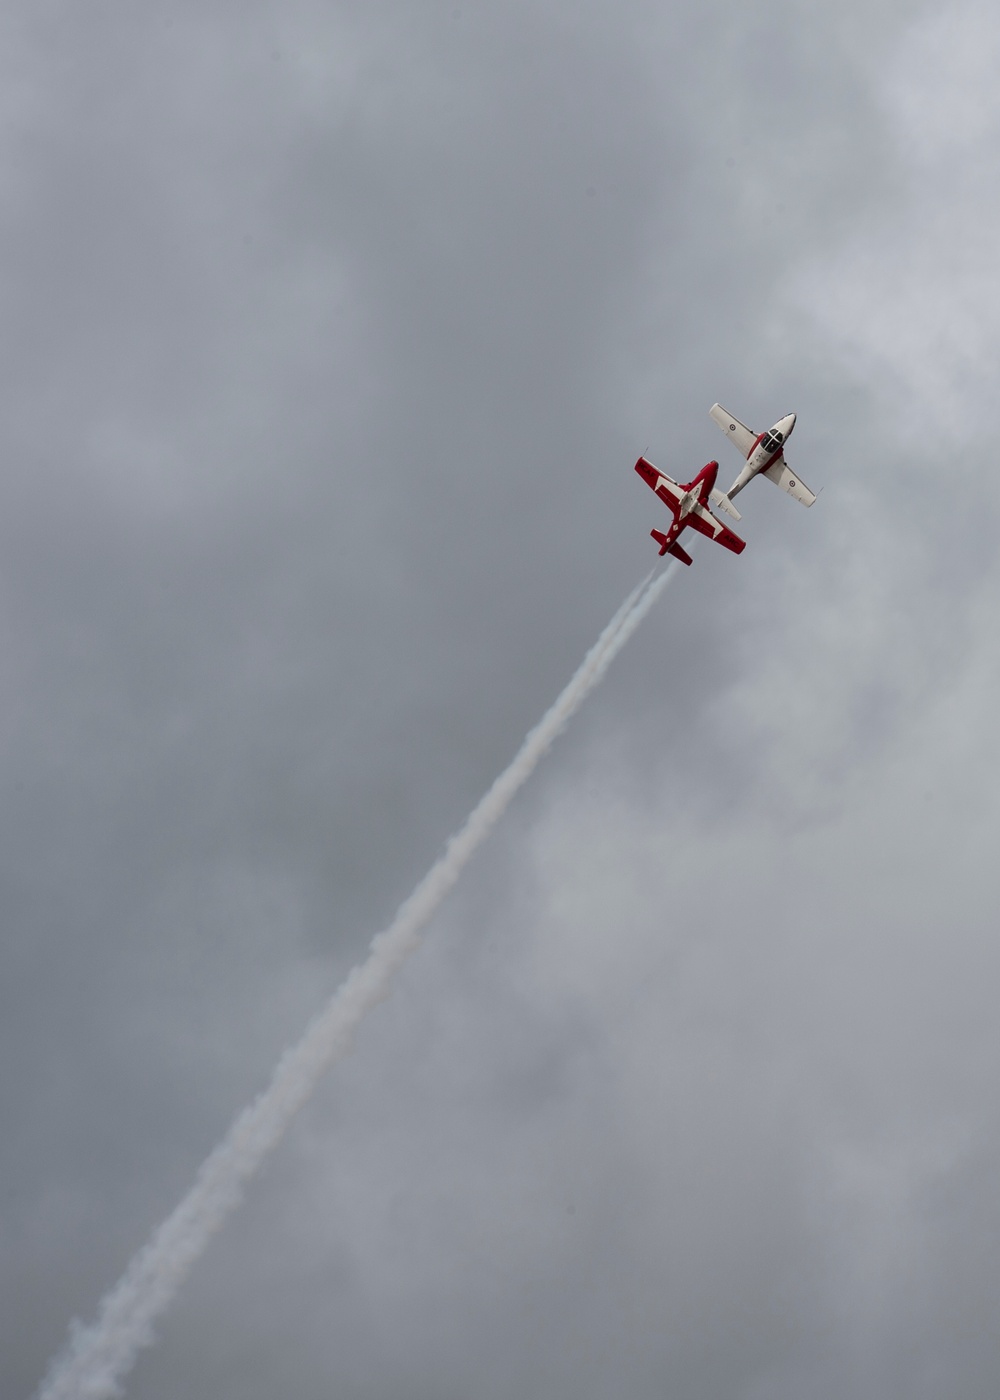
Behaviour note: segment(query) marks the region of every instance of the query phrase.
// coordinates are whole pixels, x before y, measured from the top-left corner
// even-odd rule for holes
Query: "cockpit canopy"
[[[769,455],[777,452],[781,450],[783,443],[783,434],[775,430],[769,430],[763,437],[760,444],[761,448]]]

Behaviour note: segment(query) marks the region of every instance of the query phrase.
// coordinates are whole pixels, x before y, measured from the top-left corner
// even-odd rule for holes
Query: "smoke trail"
[[[525,740],[511,764],[496,780],[399,911],[390,926],[374,938],[366,961],[353,969],[298,1042],[283,1054],[268,1085],[238,1118],[201,1167],[191,1190],[131,1261],[120,1280],[103,1299],[96,1322],[87,1328],[74,1321],[66,1351],[55,1360],[38,1394],[38,1400],[102,1400],[121,1393],[121,1381],[133,1364],[140,1349],[152,1342],[154,1321],[166,1310],[196,1260],[241,1199],[243,1187],[284,1134],[292,1118],[312,1094],[322,1074],[350,1050],[355,1031],[367,1012],[388,995],[393,975],[418,945],[420,932],[456,882],[463,869],[557,737],[604,674],[676,572],[676,563],[659,573],[654,569],[619,609],[560,696]]]

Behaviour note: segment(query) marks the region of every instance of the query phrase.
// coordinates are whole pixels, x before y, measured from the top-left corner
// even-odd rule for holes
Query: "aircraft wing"
[[[667,474],[660,471],[644,458],[640,456],[635,465],[635,470],[657,495],[668,503],[679,500],[684,492]]]
[[[687,518],[687,524],[695,530],[737,554],[743,551],[746,543],[713,515],[706,507],[696,505]]]
[[[782,455],[761,473],[805,506],[811,506],[816,501],[816,496],[797,476],[793,475]]]
[[[735,445],[744,457],[749,457],[750,452],[759,435],[754,433],[719,404],[715,402],[709,411],[712,418],[727,436]]]
[[[681,487],[670,478],[661,478],[656,491],[657,496],[672,508],[676,514],[677,505],[684,493]]]

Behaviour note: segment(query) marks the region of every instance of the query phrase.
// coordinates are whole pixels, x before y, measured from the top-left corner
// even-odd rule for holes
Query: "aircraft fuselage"
[[[758,435],[748,451],[746,465],[741,471],[727,494],[730,498],[739,492],[753,477],[766,470],[782,457],[785,445],[795,426],[796,414],[790,413],[782,418],[768,430]]]

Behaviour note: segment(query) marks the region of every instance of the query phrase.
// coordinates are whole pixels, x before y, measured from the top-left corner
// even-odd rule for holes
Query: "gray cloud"
[[[716,397],[758,426],[797,409],[793,458],[822,498],[810,513],[763,487],[746,492],[744,556],[698,557],[450,903],[423,952],[196,1274],[128,1393],[427,1395],[587,1394],[777,1396],[994,1394],[994,1115],[995,561],[992,538],[993,193],[995,24],[981,9],[847,5],[825,15],[718,5],[663,7],[175,7],[169,15],[15,7],[5,22],[0,263],[4,507],[0,515],[4,1127],[0,1140],[3,1393],[30,1395],[73,1315],[85,1317],[244,1103],[550,702],[649,558],[656,504],[630,471],[639,450],[676,474],[731,453],[705,415]]]

